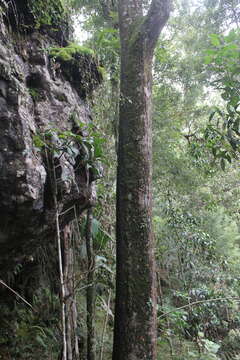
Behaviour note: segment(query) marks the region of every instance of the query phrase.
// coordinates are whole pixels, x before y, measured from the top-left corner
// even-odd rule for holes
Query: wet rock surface
[[[7,22],[2,11],[0,17],[0,158],[0,243],[1,247],[0,260],[0,270],[2,278],[8,270],[13,269],[19,256],[32,255],[40,243],[50,241],[54,238],[55,228],[55,212],[52,198],[53,194],[52,175],[54,169],[56,176],[58,207],[61,226],[69,222],[91,204],[93,197],[91,178],[86,162],[82,161],[84,151],[80,142],[71,142],[72,151],[60,150],[59,138],[53,134],[69,131],[84,136],[83,124],[88,124],[90,120],[90,110],[85,100],[86,94],[82,88],[71,84],[71,75],[65,76],[60,64],[51,61],[48,50],[51,46],[56,46],[56,41],[51,36],[47,36],[36,30],[24,35],[16,33]],[[36,139],[42,139],[51,130],[50,148],[36,146]],[[6,2],[0,0],[0,9],[4,9]],[[96,72],[97,67],[92,65],[90,71]],[[96,73],[91,74],[96,79]],[[57,146],[58,152],[54,151]]]

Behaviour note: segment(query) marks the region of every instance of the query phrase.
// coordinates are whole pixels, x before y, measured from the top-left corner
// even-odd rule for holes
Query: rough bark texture
[[[154,252],[154,248],[151,225],[151,210],[152,206],[151,191],[152,163],[151,146],[151,74],[153,50],[158,36],[168,17],[169,11],[169,1],[155,1],[151,6],[147,17],[143,17],[141,1],[121,0],[119,6],[121,49],[121,99],[120,103],[117,194],[117,264],[115,326],[113,360],[137,360],[142,359],[151,360],[156,359],[156,302]]]

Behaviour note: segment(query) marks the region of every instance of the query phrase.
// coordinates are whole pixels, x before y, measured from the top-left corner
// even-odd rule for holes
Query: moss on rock
[[[97,65],[93,50],[83,46],[74,43],[70,43],[67,47],[55,47],[50,49],[49,54],[50,57],[55,64],[58,63],[60,68],[61,72],[64,76],[75,88],[78,92],[81,98],[86,98],[86,96],[91,94],[98,84],[100,84],[103,78],[102,73]]]
[[[57,40],[62,43],[63,41],[68,39],[69,33],[69,26],[68,17],[61,0],[12,0],[12,6],[8,6],[8,12],[7,17],[13,29],[20,32],[30,32],[36,30],[43,31],[43,30]]]
[[[50,49],[50,56],[56,59],[64,62],[65,61],[74,61],[74,59],[78,56],[84,55],[88,55],[93,56],[94,54],[93,50],[89,48],[82,46],[79,45],[74,43],[70,43],[68,46],[64,47],[54,47]]]
[[[45,25],[53,26],[57,26],[61,25],[62,20],[62,16],[64,13],[64,9],[62,5],[61,0],[27,0],[28,6],[29,11],[32,13],[35,21],[35,28],[39,28],[42,26],[47,26]]]

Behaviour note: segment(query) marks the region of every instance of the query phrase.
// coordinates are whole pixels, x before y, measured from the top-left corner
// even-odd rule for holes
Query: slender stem
[[[110,305],[111,300],[112,292],[113,291],[109,290],[107,306],[107,309],[104,321],[104,323],[101,338],[101,342],[100,355],[99,360],[103,360],[104,348],[104,339],[106,331],[108,321]]]
[[[173,360],[174,354],[173,344],[172,341],[171,336],[168,336],[167,339],[169,345],[171,357]],[[170,328],[170,324],[168,319],[167,321],[168,325],[168,328]]]
[[[181,310],[190,307],[194,305],[196,305],[209,302],[219,301],[230,300],[234,300],[238,302],[240,302],[240,298],[238,297],[226,297],[222,298],[222,297],[220,298],[208,299],[196,301],[180,307],[174,309],[163,314],[158,317],[159,319],[165,317],[170,314],[176,311],[177,310]]]
[[[94,287],[95,269],[94,262],[95,262],[93,249],[92,238],[92,223],[93,217],[92,212],[92,208],[90,208],[87,213],[86,236],[86,243],[88,262],[88,285],[92,283],[92,286],[88,286],[87,291],[87,360],[95,360],[96,356],[95,343],[95,285]]]
[[[60,229],[59,220],[59,216],[57,198],[57,186],[55,168],[53,158],[52,160],[52,171],[53,177],[52,181],[53,193],[53,197],[55,212],[56,220],[57,242],[58,251],[59,271],[60,278],[61,296],[61,305],[62,325],[62,329],[63,347],[63,351],[62,360],[67,360],[67,351],[66,330],[66,319],[65,298],[65,289],[64,285],[63,266],[62,261],[61,240]]]
[[[2,280],[0,278],[0,284],[1,284],[8,289],[19,298],[33,310],[34,310],[33,306],[27,301],[18,293],[10,287]]]

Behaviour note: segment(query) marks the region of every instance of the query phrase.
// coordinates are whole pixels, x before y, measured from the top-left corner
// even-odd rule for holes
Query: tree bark
[[[156,359],[156,295],[154,249],[151,220],[152,214],[151,182],[152,172],[151,107],[152,63],[153,53],[159,33],[165,24],[169,14],[169,0],[153,0],[147,16],[143,16],[142,0],[120,0],[119,9],[121,47],[121,72],[119,126],[118,169],[117,178],[117,262],[115,324],[114,335],[113,360],[152,360]]]

